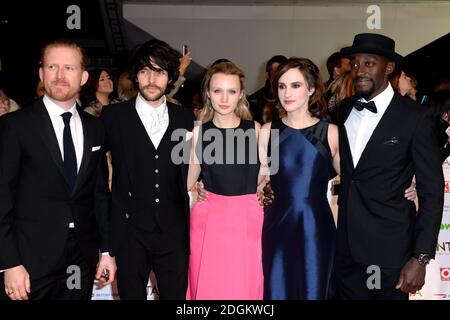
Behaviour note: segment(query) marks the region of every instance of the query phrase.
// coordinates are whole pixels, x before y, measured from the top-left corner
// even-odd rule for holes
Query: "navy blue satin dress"
[[[332,160],[327,138],[328,123],[322,120],[310,127],[302,129],[294,129],[286,126],[282,121],[272,123],[272,129],[279,129],[279,140],[276,139],[269,144],[270,155],[276,157],[276,152],[279,152],[279,165],[278,172],[271,172],[271,187],[275,194],[274,202],[265,208],[262,241],[262,245],[264,280],[264,299],[271,300],[317,300],[332,299],[334,292],[334,260],[336,228],[327,197],[327,188],[329,179],[333,176]],[[275,168],[271,160],[271,166]]]

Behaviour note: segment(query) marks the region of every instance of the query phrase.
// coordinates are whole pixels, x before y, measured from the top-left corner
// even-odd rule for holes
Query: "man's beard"
[[[77,92],[75,91],[71,88],[69,83],[64,81],[54,81],[49,87],[47,93],[48,96],[53,99],[57,101],[66,101],[74,98],[77,96]],[[63,85],[62,87],[60,86]]]
[[[157,86],[153,85],[147,85],[147,86],[139,88],[139,91],[141,95],[146,101],[153,102],[158,101],[164,94],[164,90],[161,88]],[[145,91],[146,88],[157,88],[159,91],[159,93],[155,94],[152,96],[146,92]]]
[[[375,86],[372,80],[373,79],[366,79],[370,81],[372,85],[368,88],[364,89],[358,89],[358,87],[356,83],[357,81],[357,79],[356,78],[354,88],[355,86],[355,96],[357,99],[364,98],[366,101],[373,94],[375,90]]]

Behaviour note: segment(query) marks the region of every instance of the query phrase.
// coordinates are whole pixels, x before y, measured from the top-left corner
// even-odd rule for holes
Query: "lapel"
[[[37,130],[43,141],[49,151],[52,158],[58,170],[63,177],[66,182],[66,187],[69,192],[68,182],[66,177],[65,170],[60,149],[58,143],[56,135],[49,115],[41,98],[40,100],[29,108],[33,108],[33,113],[36,119]]]
[[[167,138],[170,142],[172,133],[173,132],[175,128],[179,128],[182,126],[177,125],[178,123],[178,119],[176,115],[175,109],[179,107],[177,106],[172,104],[168,102],[167,103],[168,112],[169,118],[169,122],[168,127],[162,138],[161,142],[158,147],[161,146],[162,143],[166,143]]]
[[[345,161],[346,163],[351,164],[351,167],[352,171],[355,167],[354,166],[353,159],[350,147],[347,133],[345,125],[345,121],[346,121],[353,107],[350,99],[346,99],[348,100],[343,101],[340,108],[340,119],[341,129],[343,140],[339,143],[342,143],[342,146],[346,154],[347,161]]]
[[[372,134],[364,149],[356,167],[355,171],[363,170],[364,166],[371,162],[369,161],[372,160],[377,159],[381,156],[378,154],[372,158],[370,157],[375,151],[375,153],[379,150],[379,146],[383,143],[383,139],[386,133],[389,129],[399,125],[396,109],[397,99],[397,95],[395,94],[391,101],[386,110]]]
[[[75,185],[73,189],[72,194],[76,193],[82,184],[82,183],[86,178],[88,165],[90,160],[92,156],[92,150],[94,134],[95,134],[94,128],[90,122],[88,121],[87,116],[84,111],[79,108],[77,108],[78,113],[80,117],[82,123],[83,133],[83,153],[82,160],[76,181]],[[103,149],[98,152],[104,151]]]
[[[134,149],[136,144],[132,142],[141,134],[147,135],[145,128],[142,123],[136,109],[136,99],[133,99],[128,106],[124,108],[124,116],[120,118],[121,120],[121,126],[120,136],[122,140],[122,144],[124,148],[128,171],[130,182],[130,184],[133,184],[134,170],[134,162],[135,154]],[[112,151],[113,157],[114,155],[114,151]]]

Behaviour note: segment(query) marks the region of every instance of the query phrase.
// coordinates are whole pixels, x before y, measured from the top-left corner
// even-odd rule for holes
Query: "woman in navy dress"
[[[264,299],[330,299],[333,294],[333,267],[336,227],[327,197],[328,180],[334,175],[333,164],[337,172],[339,164],[338,143],[338,131],[336,126],[321,119],[325,113],[326,105],[323,96],[323,87],[317,66],[311,60],[300,58],[291,58],[280,66],[273,81],[274,91],[278,93],[279,101],[287,113],[286,117],[278,121],[264,125],[260,133],[261,153],[270,157],[266,159],[262,158],[262,163],[269,165],[271,186],[275,194],[274,202],[265,208],[262,242],[264,281]]]

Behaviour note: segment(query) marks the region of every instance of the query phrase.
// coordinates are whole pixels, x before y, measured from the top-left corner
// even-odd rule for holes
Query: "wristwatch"
[[[415,254],[413,255],[421,265],[426,265],[430,262],[431,258],[429,254]]]

